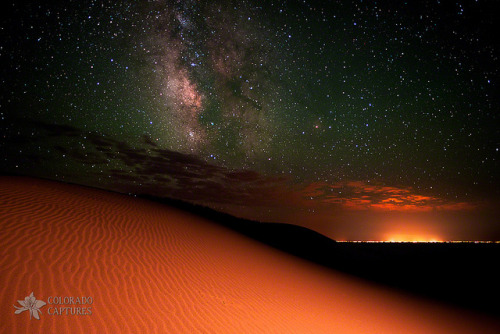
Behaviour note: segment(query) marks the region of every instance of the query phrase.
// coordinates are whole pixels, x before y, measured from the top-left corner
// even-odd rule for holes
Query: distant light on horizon
[[[408,244],[406,243],[419,244],[426,244],[433,243],[431,244],[450,243],[463,243],[484,244],[500,244],[500,241],[484,241],[475,240],[477,241],[463,240],[445,240],[437,241],[439,240],[421,241],[405,241],[385,240],[337,240],[337,242],[344,243],[383,243],[388,244],[395,243]]]
[[[444,241],[440,238],[435,236],[430,236],[423,234],[391,234],[393,235],[389,235],[385,240],[382,241],[389,242],[422,242],[429,243],[442,242]]]

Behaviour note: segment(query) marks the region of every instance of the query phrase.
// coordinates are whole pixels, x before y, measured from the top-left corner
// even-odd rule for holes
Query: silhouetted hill
[[[497,269],[500,256],[500,244],[450,243],[340,243],[312,230],[295,225],[278,223],[265,223],[242,219],[204,207],[170,199],[160,199],[145,195],[140,197],[167,204],[203,217],[278,249],[318,264],[407,292],[483,312],[500,317],[500,307],[496,301],[500,299],[500,274]]]
[[[280,223],[265,223],[243,219],[202,206],[187,203],[183,201],[163,198],[157,198],[147,195],[140,195],[139,197],[163,203],[195,214],[215,222],[261,242],[286,252],[308,260],[325,265],[330,265],[328,258],[321,258],[320,254],[329,254],[335,251],[337,242],[315,231],[296,225]]]

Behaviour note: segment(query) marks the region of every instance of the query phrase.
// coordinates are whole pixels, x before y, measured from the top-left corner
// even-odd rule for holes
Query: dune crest
[[[56,332],[87,333],[202,333],[479,333],[498,333],[500,325],[492,319],[410,298],[299,259],[254,241],[209,221],[158,203],[84,187],[23,177],[0,177],[0,333]],[[32,293],[47,304],[40,307],[40,320],[30,319],[29,312],[15,313],[18,300],[23,300]],[[60,307],[91,307],[91,314],[57,314],[53,313]],[[58,304],[65,297],[92,297],[92,304]]]

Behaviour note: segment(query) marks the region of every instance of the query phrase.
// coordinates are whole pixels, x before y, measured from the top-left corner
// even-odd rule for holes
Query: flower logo
[[[40,308],[47,304],[46,303],[40,300],[36,300],[36,299],[33,293],[33,291],[29,296],[25,297],[25,300],[18,300],[18,303],[23,306],[21,307],[13,306],[17,309],[14,314],[19,314],[27,310],[29,310],[30,314],[30,320],[32,316],[33,317],[39,320],[40,318],[38,312],[40,312],[41,314]]]

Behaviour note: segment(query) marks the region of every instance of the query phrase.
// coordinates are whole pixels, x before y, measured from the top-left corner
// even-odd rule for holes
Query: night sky
[[[276,1],[177,1],[57,1],[7,4],[0,25],[0,130],[0,169],[2,173],[37,176],[127,193],[180,199],[250,219],[285,222],[309,227],[336,239],[359,240],[500,240],[499,95],[500,44],[494,29],[498,29],[498,1]]]

